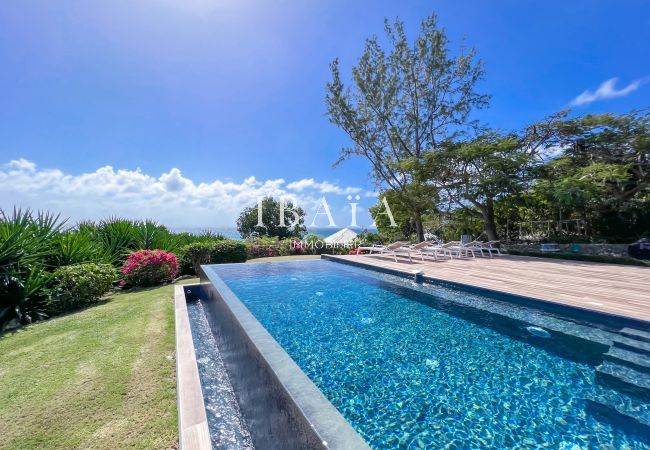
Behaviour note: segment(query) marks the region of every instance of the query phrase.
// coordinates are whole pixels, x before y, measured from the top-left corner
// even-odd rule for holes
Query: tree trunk
[[[414,214],[414,221],[416,229],[416,235],[418,243],[424,241],[424,229],[423,227],[421,214],[418,210]]]
[[[494,212],[494,207],[492,199],[488,199],[484,207],[481,208],[483,216],[484,224],[484,230],[487,235],[488,240],[499,240],[495,221]]]

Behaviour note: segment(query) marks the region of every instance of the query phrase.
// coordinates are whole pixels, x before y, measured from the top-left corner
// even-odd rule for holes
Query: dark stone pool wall
[[[256,448],[303,449],[334,448],[339,449],[361,449],[368,448],[363,440],[288,355],[284,350],[230,290],[216,273],[207,266],[203,266],[200,273],[201,287],[196,296],[204,301],[208,318],[227,370],[238,402],[251,434]]]

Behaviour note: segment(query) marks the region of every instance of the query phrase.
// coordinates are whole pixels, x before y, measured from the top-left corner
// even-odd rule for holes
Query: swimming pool
[[[560,448],[649,448],[643,423],[650,423],[650,411],[641,380],[639,391],[621,389],[596,370],[618,335],[614,330],[601,329],[574,318],[558,317],[510,302],[435,285],[418,284],[399,277],[321,260],[311,261],[207,266],[205,273],[219,276],[371,447],[379,448],[526,448],[537,447]],[[627,415],[610,414],[618,408]]]

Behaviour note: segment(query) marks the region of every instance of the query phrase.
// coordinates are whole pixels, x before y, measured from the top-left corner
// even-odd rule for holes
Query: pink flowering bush
[[[154,286],[174,279],[178,271],[178,263],[176,254],[162,250],[140,250],[133,253],[128,257],[121,270],[123,277],[123,285],[130,286]]]
[[[247,255],[248,259],[251,259],[265,257],[272,257],[280,255],[280,249],[277,244],[273,245],[263,245],[251,243],[247,245]]]

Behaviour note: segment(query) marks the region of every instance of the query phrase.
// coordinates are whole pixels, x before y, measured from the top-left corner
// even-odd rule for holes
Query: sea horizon
[[[178,232],[200,233],[207,231],[220,234],[230,239],[242,239],[241,235],[235,227],[213,227],[208,226],[204,227],[170,227],[171,231]],[[344,227],[340,226],[328,227],[330,226],[322,227],[311,227],[307,226],[307,234],[314,234],[321,237],[326,237],[337,232],[345,228],[349,228],[358,233],[360,233],[367,230],[373,232],[377,232],[377,228],[361,227]]]

